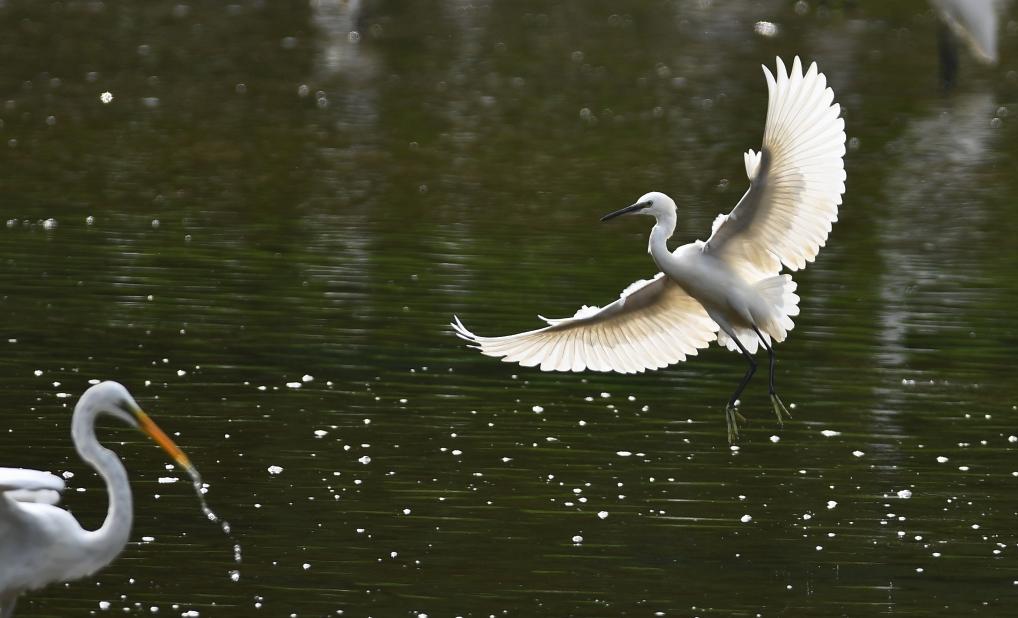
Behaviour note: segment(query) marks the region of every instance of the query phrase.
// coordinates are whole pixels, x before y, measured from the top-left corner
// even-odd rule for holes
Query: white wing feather
[[[669,278],[660,273],[652,279],[638,281],[628,287],[616,301],[602,308],[584,306],[571,318],[545,320],[550,326],[541,329],[500,337],[481,337],[470,332],[457,317],[452,324],[457,335],[473,344],[484,354],[529,367],[539,365],[542,371],[613,371],[621,373],[633,373],[660,368],[685,360],[716,339],[718,327],[700,304]]]
[[[762,147],[759,153],[750,150],[744,156],[751,187],[728,216],[719,216],[704,249],[725,261],[751,282],[780,273],[782,264],[794,272],[813,260],[825,242],[838,213],[845,187],[844,155],[846,138],[839,105],[833,102],[834,95],[814,62],[803,75],[800,59],[796,56],[790,73],[778,57],[776,78],[763,66],[769,90],[768,110]]]
[[[32,469],[14,468],[0,468],[0,497],[8,498],[18,502],[34,502],[50,504],[56,504],[59,500],[59,492],[64,489],[64,482],[61,478],[47,472]]]

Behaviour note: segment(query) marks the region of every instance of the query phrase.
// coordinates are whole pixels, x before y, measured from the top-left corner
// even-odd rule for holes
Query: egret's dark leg
[[[758,329],[753,326],[762,346],[766,349],[769,355],[769,393],[773,408],[777,417],[779,424],[783,425],[783,415],[789,419],[793,418],[780,398],[776,393],[774,381],[776,361],[775,354],[773,350],[773,346],[768,344]]]
[[[955,87],[959,65],[958,43],[956,38],[949,26],[941,21],[938,30],[938,43],[939,69],[941,85],[945,93],[949,93]]]
[[[735,343],[749,364],[749,368],[734,392],[725,408],[726,420],[729,442],[732,443],[738,438],[738,422],[747,420],[736,410],[736,402],[756,371],[757,363],[753,357],[734,334],[730,333],[726,333]]]

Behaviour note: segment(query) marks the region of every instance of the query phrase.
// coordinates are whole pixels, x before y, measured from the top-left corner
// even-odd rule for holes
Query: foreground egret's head
[[[179,465],[187,470],[193,469],[193,465],[181,450],[151,419],[142,409],[125,387],[115,381],[105,381],[90,387],[82,397],[82,401],[90,401],[96,407],[98,412],[108,414],[115,417],[146,434],[154,441]]]
[[[640,197],[637,202],[629,206],[608,214],[602,217],[600,221],[606,221],[622,215],[633,214],[641,214],[659,217],[669,214],[674,214],[676,206],[673,200],[666,195],[660,192],[650,192]]]

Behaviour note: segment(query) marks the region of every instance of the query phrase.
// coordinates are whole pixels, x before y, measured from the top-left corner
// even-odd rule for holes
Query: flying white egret
[[[72,419],[72,439],[81,458],[95,468],[105,481],[109,495],[109,506],[105,520],[97,531],[84,530],[72,515],[56,505],[65,484],[61,478],[43,471],[17,468],[0,468],[0,618],[12,617],[17,597],[24,591],[39,588],[53,582],[73,580],[90,575],[107,565],[122,551],[128,540],[133,517],[131,492],[126,470],[115,453],[100,445],[95,435],[95,421],[100,414],[111,415],[147,434],[193,477],[197,479],[197,472],[185,454],[142,410],[124,386],[116,382],[104,381],[87,389],[76,404]]]
[[[759,344],[768,352],[770,363],[769,394],[779,422],[789,413],[774,388],[775,357],[772,344],[783,341],[793,326],[791,318],[799,313],[796,284],[788,274],[779,274],[783,265],[793,271],[806,267],[825,244],[845,189],[845,134],[839,106],[814,62],[805,73],[797,56],[789,73],[778,57],[776,78],[763,66],[770,96],[761,152],[747,151],[743,157],[751,186],[730,214],[717,216],[707,242],[697,240],[669,252],[667,242],[676,227],[676,206],[672,199],[660,192],[646,193],[635,204],[601,217],[603,222],[624,214],[651,215],[657,220],[651,231],[648,250],[660,272],[650,280],[637,281],[622,292],[619,299],[603,308],[583,306],[572,318],[545,319],[548,327],[507,336],[484,337],[473,334],[454,315],[453,330],[484,354],[546,371],[611,371],[629,373],[661,368],[686,359],[714,341],[744,356],[750,366],[725,407],[729,441],[738,437],[737,401],[757,368],[753,355]]]

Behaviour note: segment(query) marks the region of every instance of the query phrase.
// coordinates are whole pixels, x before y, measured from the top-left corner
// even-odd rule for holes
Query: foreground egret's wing
[[[751,182],[750,188],[729,215],[719,215],[704,249],[722,259],[751,281],[777,274],[783,265],[792,270],[800,269],[813,260],[825,242],[838,213],[845,187],[844,153],[846,135],[839,105],[833,102],[834,95],[814,62],[804,75],[800,61],[796,56],[789,74],[781,60],[777,58],[777,79],[763,66],[769,90],[769,102],[763,143],[759,154],[750,149],[745,155],[746,170]]]
[[[621,373],[632,373],[661,368],[684,360],[715,340],[718,327],[700,304],[669,278],[660,273],[651,280],[641,280],[629,286],[616,301],[603,308],[583,306],[572,318],[544,320],[550,325],[542,329],[500,337],[483,337],[473,334],[456,318],[452,325],[457,335],[474,344],[483,354],[527,366],[539,366],[544,371],[613,371]]]
[[[0,498],[8,498],[18,502],[38,502],[50,504],[56,504],[59,500],[59,492],[64,489],[64,482],[61,478],[49,473],[37,470],[18,468],[0,468]]]

